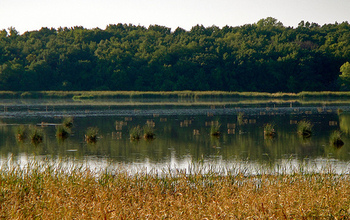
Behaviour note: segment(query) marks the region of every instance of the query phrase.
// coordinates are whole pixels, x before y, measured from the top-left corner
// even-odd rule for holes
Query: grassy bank
[[[319,98],[350,98],[350,92],[332,92],[328,91],[318,92],[284,93],[274,93],[252,92],[235,92],[213,91],[180,91],[158,92],[125,91],[48,91],[26,92],[22,92],[0,91],[0,98],[6,99],[13,98],[56,98],[89,99],[105,99],[116,98],[120,99],[159,98],[184,98],[195,99],[218,98],[244,98],[283,99],[296,99]]]
[[[24,168],[1,168],[0,173],[1,188],[0,197],[1,204],[0,215],[3,219],[107,219],[111,218],[120,219],[162,219],[166,218],[175,219],[243,219],[249,218],[258,219],[335,219],[347,218],[350,213],[350,179],[348,175],[339,175],[330,173],[318,174],[305,174],[297,173],[285,175],[281,174],[273,175],[246,176],[237,174],[221,175],[214,173],[203,174],[199,172],[186,175],[180,171],[163,175],[140,173],[132,175],[125,171],[94,173],[90,169],[73,168],[69,173],[56,166],[32,164]]]

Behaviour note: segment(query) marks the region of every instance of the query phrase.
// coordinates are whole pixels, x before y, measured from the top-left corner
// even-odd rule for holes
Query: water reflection
[[[306,167],[314,168],[329,161],[345,170],[350,159],[349,149],[350,121],[349,106],[341,106],[342,112],[337,111],[340,106],[291,106],[285,103],[278,105],[269,103],[265,104],[260,103],[255,106],[251,104],[248,106],[226,105],[174,106],[167,107],[160,105],[123,106],[113,105],[113,107],[107,106],[68,105],[65,109],[63,104],[53,112],[42,111],[41,107],[36,111],[23,111],[24,106],[13,108],[8,106],[6,112],[1,113],[0,136],[0,152],[2,161],[6,161],[9,155],[21,163],[32,157],[39,158],[48,158],[69,163],[88,165],[96,167],[115,166],[123,166],[132,169],[143,166],[149,170],[155,169],[180,168],[187,169],[194,164],[212,164],[220,168],[239,167],[240,173],[250,167],[250,172],[254,172],[267,164],[275,170],[280,169],[282,163],[284,167],[305,166],[305,161],[311,161]],[[29,139],[18,140],[18,132],[31,126],[39,127],[42,134],[42,143],[33,144]],[[139,140],[130,140],[130,133],[134,127],[144,128],[151,128],[154,133],[154,139],[145,139],[144,133]],[[311,138],[304,138],[297,134],[297,124],[303,120],[310,121],[313,125],[313,132]],[[63,120],[68,117],[74,117],[74,124],[69,130],[69,135],[62,139],[58,132]],[[330,136],[336,129],[341,131],[344,145],[340,147],[330,146]],[[267,138],[263,131],[267,124],[272,124],[275,132],[274,138]],[[95,141],[86,141],[87,128],[96,128]],[[34,107],[27,103],[27,108],[34,109]],[[214,127],[218,135],[212,135]]]

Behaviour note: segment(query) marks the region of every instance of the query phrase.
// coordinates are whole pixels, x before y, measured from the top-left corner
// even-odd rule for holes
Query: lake
[[[163,99],[125,100],[87,100],[77,101],[69,100],[37,99],[35,100],[0,100],[0,159],[2,165],[9,163],[25,164],[29,161],[37,160],[42,162],[49,161],[59,162],[63,166],[81,165],[98,169],[119,168],[130,170],[160,171],[170,169],[190,169],[199,164],[216,170],[220,169],[229,170],[233,172],[258,173],[265,169],[275,172],[289,172],[297,169],[314,172],[321,172],[332,169],[340,173],[349,173],[350,164],[350,102],[335,100],[302,102],[282,100],[221,100]],[[28,138],[20,141],[16,138],[17,130],[21,125],[27,129],[34,126],[42,131],[43,138],[42,143],[34,144]],[[130,130],[136,126],[142,128],[146,125],[153,128],[156,138],[149,140],[130,140]],[[66,117],[73,117],[74,125],[68,138],[60,139],[55,136],[57,127]],[[313,132],[311,138],[304,138],[297,134],[297,123],[302,120],[310,121],[313,125]],[[83,139],[89,126],[98,128],[98,137],[96,143],[88,143]],[[330,134],[336,130],[341,131],[344,145],[340,147],[330,145]],[[277,135],[273,138],[264,136],[264,126],[268,123],[273,124]],[[209,135],[212,126],[219,126],[220,136]]]

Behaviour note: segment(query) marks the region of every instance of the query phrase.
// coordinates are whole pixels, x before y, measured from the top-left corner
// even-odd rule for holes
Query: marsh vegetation
[[[228,169],[226,174],[211,171],[203,173],[201,169],[206,170],[210,167],[200,167],[189,169],[187,174],[184,170],[173,171],[160,175],[153,173],[146,174],[141,171],[133,174],[121,169],[97,172],[87,168],[71,167],[69,171],[61,168],[60,164],[39,164],[31,161],[24,169],[14,166],[10,167],[2,166],[0,170],[0,177],[2,182],[0,215],[6,219],[32,219],[36,218],[57,219],[67,218],[74,219],[90,218],[95,219],[130,219],[138,218],[157,219],[162,218],[185,219],[201,219],[206,218],[213,219],[228,218],[239,219],[256,218],[263,219],[267,218],[282,219],[345,219],[350,215],[348,198],[350,191],[350,180],[348,175],[339,175],[331,172],[319,173],[301,173],[268,175],[263,173],[259,175],[246,175],[242,173],[231,173]]]

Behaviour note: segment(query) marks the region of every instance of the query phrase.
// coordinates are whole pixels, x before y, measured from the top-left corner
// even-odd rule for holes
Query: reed
[[[349,196],[350,192],[350,175],[340,175],[332,173],[316,173],[304,174],[300,173],[286,174],[248,176],[241,174],[233,174],[221,175],[214,172],[209,173],[193,172],[189,174],[179,170],[175,173],[166,173],[162,175],[155,173],[147,173],[140,172],[133,174],[120,170],[97,173],[87,168],[73,168],[68,172],[57,165],[31,163],[23,168],[2,166],[0,170],[1,188],[0,187],[1,203],[0,215],[4,219],[161,219],[165,218],[174,219],[348,219],[350,212]]]

